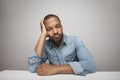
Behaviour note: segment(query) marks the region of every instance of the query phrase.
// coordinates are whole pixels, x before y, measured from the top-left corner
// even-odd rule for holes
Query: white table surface
[[[0,80],[120,80],[120,71],[109,71],[101,72],[103,71],[99,72],[101,71],[95,73],[89,74],[86,75],[88,76],[79,76],[71,74],[60,74],[49,76],[39,76],[35,73],[30,73],[29,71],[21,70],[3,70],[5,71],[0,71]]]

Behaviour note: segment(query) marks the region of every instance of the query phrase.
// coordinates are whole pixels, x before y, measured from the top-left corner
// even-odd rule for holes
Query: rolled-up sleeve
[[[76,44],[75,48],[76,46],[76,50],[78,61],[70,62],[68,63],[71,67],[74,73],[74,74],[78,75],[82,75],[85,76],[86,74],[96,72],[96,65],[91,53],[89,51],[81,40],[77,37],[76,36],[75,46]]]
[[[68,63],[71,67],[75,75],[76,74],[81,74],[79,73],[83,72],[83,69],[79,62],[68,62]]]
[[[28,57],[28,67],[29,71],[33,73],[37,71],[36,70],[37,66],[45,62],[46,60],[46,56],[44,52],[44,55],[42,57],[38,57],[33,49],[32,53],[31,51]]]

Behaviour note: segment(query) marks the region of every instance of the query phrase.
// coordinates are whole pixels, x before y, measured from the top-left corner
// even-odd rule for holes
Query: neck
[[[62,41],[58,41],[54,43],[53,44],[58,48],[59,47]]]
[[[63,34],[61,38],[59,41],[53,42],[52,43],[58,48],[62,42],[63,40]]]

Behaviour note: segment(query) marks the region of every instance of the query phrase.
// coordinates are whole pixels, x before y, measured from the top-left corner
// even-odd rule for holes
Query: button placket
[[[65,62],[63,58],[63,54],[61,52],[60,54],[60,49],[57,49],[56,51],[59,61],[60,64],[65,64]]]

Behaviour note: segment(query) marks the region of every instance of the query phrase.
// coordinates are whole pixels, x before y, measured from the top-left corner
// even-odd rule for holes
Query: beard
[[[59,34],[60,33],[58,33],[54,34],[51,38],[49,35],[49,37],[53,44],[60,44],[62,41],[63,37],[63,33]]]

